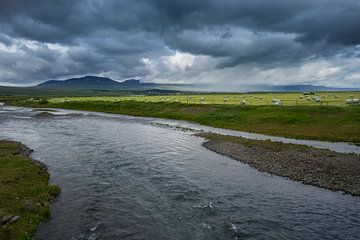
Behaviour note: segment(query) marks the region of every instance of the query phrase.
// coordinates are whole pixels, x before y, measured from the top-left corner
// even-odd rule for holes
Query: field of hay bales
[[[110,102],[129,101],[152,102],[166,102],[168,103],[173,102],[193,104],[217,104],[240,105],[255,105],[259,106],[264,105],[299,106],[347,106],[346,100],[353,99],[360,99],[360,92],[329,92],[305,93],[268,93],[265,92],[261,93],[252,93],[230,94],[190,94],[162,95],[144,95],[122,96],[110,97],[112,96],[94,97],[70,97],[54,98],[50,99],[50,102],[55,103],[59,103],[69,101],[78,101],[82,102],[87,101],[103,101]]]

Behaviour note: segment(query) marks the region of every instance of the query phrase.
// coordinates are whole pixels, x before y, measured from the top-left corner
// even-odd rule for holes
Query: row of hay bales
[[[346,99],[345,102],[347,105],[359,105],[360,104],[360,100],[355,98],[348,98],[350,99]]]
[[[301,99],[314,102],[319,103],[322,101],[321,97],[317,95],[313,96],[303,96],[303,95],[299,97]],[[359,104],[359,99],[353,98],[346,99],[345,103],[348,105],[354,105]],[[181,102],[181,100],[177,99],[167,98],[163,97],[165,98],[159,98],[160,102]],[[283,101],[280,99],[275,98],[273,99],[272,100],[272,104],[276,106],[282,106]],[[247,105],[247,103],[244,96],[237,96],[238,100],[240,105]],[[202,96],[198,99],[201,104],[206,104],[205,98],[206,97]],[[223,97],[223,103],[227,103],[229,99],[228,95]],[[192,96],[188,96],[186,100],[195,101],[196,98]],[[257,99],[261,99],[263,98],[257,97],[255,98]]]
[[[356,105],[360,104],[359,100],[359,96],[350,95],[350,94],[346,97],[341,96],[341,101],[335,93],[314,93],[306,95],[302,94],[296,95],[294,100],[294,95],[274,96],[273,97],[272,101],[267,99],[268,96],[254,95],[221,95],[217,97],[212,95],[208,96],[207,95],[203,96],[199,95],[193,96],[185,96],[185,98],[180,97],[168,96],[149,97],[149,98],[142,96],[134,96],[113,98],[95,97],[90,98],[91,101],[100,101],[111,100],[116,102],[126,100],[158,102],[176,102],[195,103],[205,104],[212,103],[216,104],[223,103],[230,103],[243,105],[254,104],[269,104],[280,106],[287,102],[296,104],[306,103],[304,102],[313,103],[323,103],[327,104],[333,101],[335,105]],[[74,101],[86,100],[86,98],[75,98]],[[39,99],[35,98],[31,98],[27,101],[39,101]],[[71,101],[66,98],[64,99],[60,100],[64,102]],[[334,99],[338,98],[338,101]]]
[[[300,96],[300,99],[308,101],[312,101],[318,103],[320,103],[322,100],[323,99],[319,96],[316,95],[311,97],[309,96]],[[348,105],[355,105],[360,104],[360,100],[356,98],[348,98],[350,99],[346,99],[345,103]],[[161,97],[160,102],[181,102],[181,100],[177,99],[166,98],[162,98]],[[272,99],[272,104],[276,106],[281,106],[283,101],[281,99],[277,99],[276,98]],[[239,101],[240,105],[247,105],[247,102],[245,101],[245,97],[239,96]],[[200,97],[199,102],[202,104],[206,104],[205,97]],[[227,96],[224,96],[223,101],[225,103],[227,103],[229,99]],[[195,100],[195,98],[191,96],[187,97],[188,100]],[[261,99],[263,98],[257,97],[257,99]]]
[[[321,102],[321,97],[316,95],[317,96],[310,97],[312,96],[306,95],[301,95],[299,98],[303,100],[310,101]]]

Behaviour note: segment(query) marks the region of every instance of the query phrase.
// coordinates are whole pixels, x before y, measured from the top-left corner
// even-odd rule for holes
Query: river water
[[[62,192],[56,202],[52,204],[52,218],[41,225],[35,238],[47,240],[58,239],[188,239],[360,239],[360,198],[306,185],[283,178],[259,172],[241,163],[214,153],[202,147],[203,139],[193,136],[191,131],[182,131],[154,124],[153,120],[123,116],[119,117],[91,114],[79,116],[33,117],[36,113],[30,109],[4,106],[0,106],[0,138],[20,141],[34,150],[32,157],[41,161],[48,165],[51,176],[51,182],[62,187]]]

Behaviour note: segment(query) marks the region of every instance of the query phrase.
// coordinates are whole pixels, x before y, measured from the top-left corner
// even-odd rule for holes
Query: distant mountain
[[[93,76],[84,76],[86,77],[77,78],[73,78],[65,80],[51,80],[41,83],[36,87],[41,88],[47,88],[51,89],[55,88],[62,89],[70,88],[89,89],[98,89],[111,88],[120,83],[109,78]]]
[[[347,88],[337,88],[320,86],[308,85],[285,85],[281,86],[264,86],[263,88],[268,90],[266,91],[277,91],[292,92],[311,91],[348,91],[355,90],[357,89]]]
[[[47,89],[77,89],[82,90],[80,89],[95,90],[141,90],[153,88],[157,84],[149,83],[143,83],[139,80],[135,79],[129,79],[122,82],[116,81],[109,78],[93,76],[85,76],[85,77],[66,79],[68,80],[51,80],[43,82],[36,86],[36,88]]]
[[[285,85],[281,86],[263,85],[232,85],[232,86],[217,84],[168,84],[148,83],[144,83],[137,79],[129,79],[122,82],[116,81],[109,78],[93,76],[85,76],[85,77],[66,79],[68,80],[50,80],[39,84],[34,88],[48,90],[46,89],[57,90],[67,89],[76,90],[124,90],[157,92],[153,90],[191,91],[196,92],[254,92],[258,91],[277,92],[291,92],[314,91],[354,91],[360,89],[344,88],[333,88],[321,86],[305,85]]]
[[[120,83],[127,85],[140,85],[141,84],[140,80],[133,79],[130,79],[126,80]]]

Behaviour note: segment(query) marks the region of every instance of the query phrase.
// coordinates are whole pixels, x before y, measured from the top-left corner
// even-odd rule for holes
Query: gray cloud
[[[267,83],[277,83],[282,74],[296,67],[310,71],[303,67],[318,61],[327,61],[330,65],[338,63],[347,58],[353,59],[353,65],[348,62],[342,71],[346,84],[355,86],[359,70],[360,18],[360,3],[356,0],[305,0],[291,1],[275,0],[271,1],[259,0],[248,1],[184,0],[83,0],[79,1],[61,0],[50,1],[44,0],[14,0],[10,1],[0,0],[0,83],[15,84],[28,84],[50,79],[89,74],[98,74],[120,79],[132,77],[140,77],[150,81],[199,81],[210,72],[216,72],[217,79],[208,78],[218,82],[234,73],[231,78],[233,82],[249,81]],[[272,78],[263,78],[260,72],[267,73],[274,69]],[[310,82],[327,81],[316,77],[311,77]],[[302,81],[309,82],[309,76],[303,73],[297,74],[308,77]],[[284,79],[280,83],[292,82]],[[254,79],[251,75],[258,76],[258,80]]]

